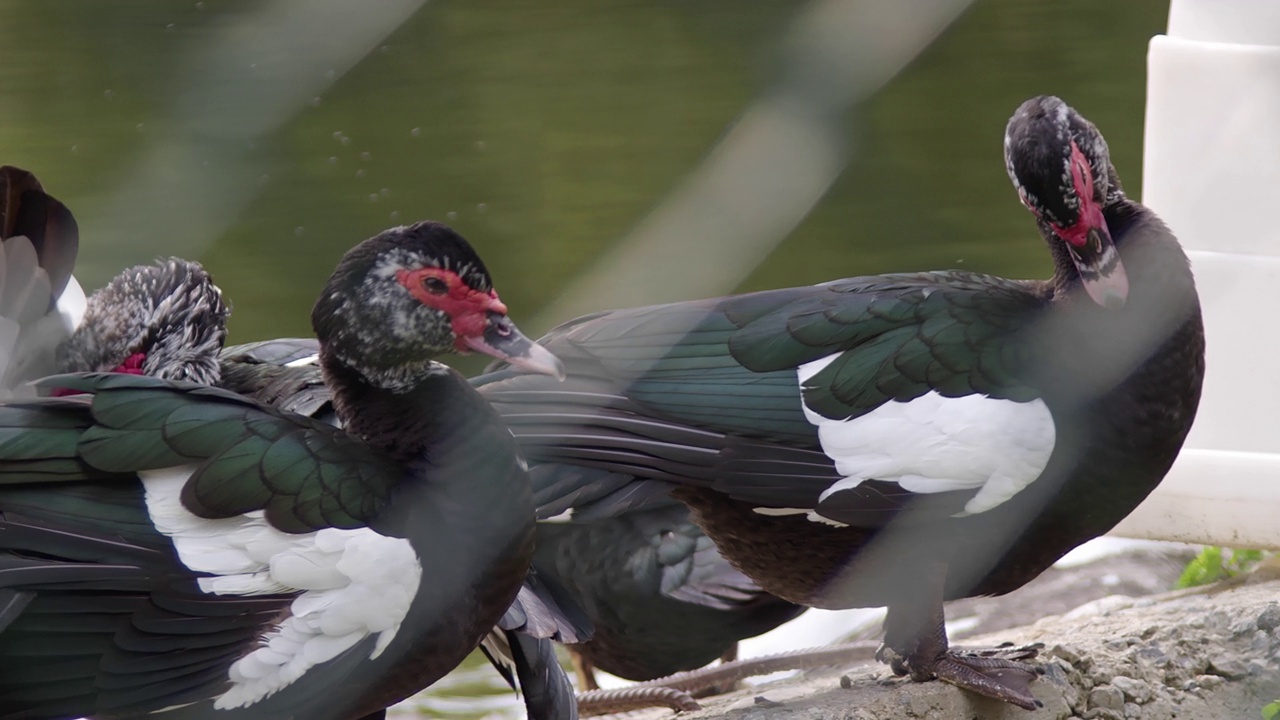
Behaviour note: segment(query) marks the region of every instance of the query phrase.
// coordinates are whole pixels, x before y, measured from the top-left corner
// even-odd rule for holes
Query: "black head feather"
[[[1042,220],[1059,227],[1073,226],[1079,220],[1080,200],[1073,185],[1071,166],[1073,143],[1088,161],[1093,180],[1092,197],[1100,206],[1111,204],[1123,196],[1104,138],[1093,124],[1056,96],[1039,96],[1026,101],[1015,112],[1008,123],[1004,140],[1006,169],[1024,203]]]
[[[357,245],[345,255],[331,276],[312,313],[312,325],[323,347],[322,356],[337,360],[379,387],[405,389],[434,368],[431,357],[457,349],[449,314],[420,303],[398,279],[398,272],[437,267],[455,273],[469,288],[486,294],[492,290],[492,279],[480,258],[465,239],[442,223],[427,221],[389,229]]]

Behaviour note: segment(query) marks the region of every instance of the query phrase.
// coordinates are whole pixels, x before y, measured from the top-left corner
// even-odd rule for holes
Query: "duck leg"
[[[579,692],[598,691],[600,688],[594,673],[595,668],[594,663],[582,654],[571,648],[570,649],[570,656],[578,681]]]
[[[739,685],[738,681],[730,680],[712,686],[694,694],[694,697],[703,697],[726,694],[738,689]],[[720,657],[720,666],[736,662],[738,658],[738,644],[734,642]]]
[[[909,675],[916,681],[941,680],[961,688],[1032,711],[1043,705],[1031,695],[1030,684],[1042,672],[1038,667],[1022,661],[1036,656],[1039,646],[1007,647],[978,650],[964,650],[949,647],[944,625],[941,581],[920,589],[925,597],[904,598],[889,606],[885,624],[885,641],[875,657],[882,662],[887,662],[897,675]],[[945,577],[940,572],[933,577]]]

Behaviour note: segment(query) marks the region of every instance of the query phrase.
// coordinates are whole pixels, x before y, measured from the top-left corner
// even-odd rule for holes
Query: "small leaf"
[[[1263,707],[1261,713],[1263,720],[1272,720],[1280,714],[1280,700],[1277,700]]]
[[[1196,558],[1189,562],[1176,584],[1176,588],[1185,588],[1194,587],[1211,583],[1225,576],[1222,556],[1223,548],[1214,546],[1209,546],[1204,548]]]
[[[1248,573],[1260,562],[1266,557],[1266,553],[1261,550],[1251,549],[1249,550],[1233,550],[1231,559],[1227,566],[1227,573],[1232,576]]]

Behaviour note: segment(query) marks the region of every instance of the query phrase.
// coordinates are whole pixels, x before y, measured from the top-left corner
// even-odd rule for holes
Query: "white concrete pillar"
[[[1203,305],[1207,339],[1207,374],[1197,422],[1178,461],[1158,490],[1115,530],[1114,534],[1241,547],[1280,547],[1280,3],[1275,0],[1171,0],[1168,35],[1153,37],[1149,47],[1143,190],[1143,202],[1162,216],[1190,253]]]

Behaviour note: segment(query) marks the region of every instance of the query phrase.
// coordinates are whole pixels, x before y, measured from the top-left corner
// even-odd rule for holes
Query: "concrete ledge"
[[[1169,720],[1259,720],[1261,707],[1280,696],[1280,580],[1258,581],[1135,599],[1112,596],[1093,601],[1064,615],[1046,618],[1028,626],[963,640],[968,645],[1044,642],[1046,675],[1035,684],[1035,694],[1046,706],[1032,713],[968,694],[939,682],[919,684],[894,679],[885,667],[870,665],[816,672],[703,701],[704,710],[681,715],[682,720],[728,719],[741,720],[942,720],[963,719],[1000,720]],[[635,715],[646,718],[671,717],[670,711],[654,710]]]

